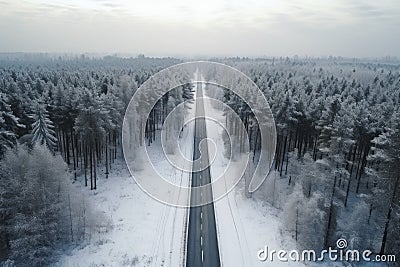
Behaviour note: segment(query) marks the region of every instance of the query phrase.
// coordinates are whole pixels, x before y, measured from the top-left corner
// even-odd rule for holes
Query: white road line
[[[203,215],[202,210],[200,214],[201,220],[202,218],[202,213]]]
[[[202,262],[204,262],[204,251],[202,249]]]
[[[200,224],[201,232],[203,230],[202,223]]]
[[[201,248],[203,245],[203,239],[201,235],[201,241],[200,239],[201,243]]]

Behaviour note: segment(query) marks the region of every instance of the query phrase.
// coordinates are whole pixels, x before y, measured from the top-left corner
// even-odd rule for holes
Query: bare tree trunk
[[[67,131],[65,132],[66,146],[65,148],[66,152],[66,161],[69,167],[70,163],[70,155],[69,146],[70,148],[69,141],[69,136]]]
[[[91,146],[90,149],[90,153],[89,151],[90,161],[90,178],[91,190],[93,190],[93,150]]]
[[[274,169],[277,170],[279,165],[280,152],[281,148],[281,137],[282,136],[278,135],[276,148],[277,148],[275,152],[275,164]]]
[[[292,133],[290,130],[289,134],[288,149],[288,154],[291,148]],[[286,158],[286,164],[285,171],[285,175],[287,175],[288,171],[288,163],[289,153]]]
[[[97,175],[96,171],[97,167],[97,160],[96,153],[94,153],[93,160],[93,172],[94,176],[93,174],[94,178],[94,190],[98,189],[97,188]]]
[[[88,184],[87,173],[88,157],[87,147],[85,143],[84,148],[84,170],[85,182],[85,186],[86,188]]]
[[[105,159],[106,171],[105,175],[106,173],[106,179],[108,179],[109,172],[108,161],[108,136],[106,136],[105,145]]]
[[[365,151],[364,149],[364,154],[362,158],[361,167],[359,174],[359,178],[357,182],[357,184],[356,193],[360,193],[359,192],[361,177],[363,173],[365,166],[367,162],[367,157],[369,153],[370,147],[366,147]]]
[[[285,160],[286,149],[287,145],[287,139],[288,139],[286,135],[285,138],[283,152],[281,163],[280,170],[280,176],[282,176],[283,165]]]
[[[71,143],[72,153],[73,160],[74,176],[74,177],[75,182],[77,177],[76,170],[77,169],[76,160],[75,147],[73,133],[72,126],[70,130],[71,139]]]
[[[68,198],[69,210],[70,228],[71,241],[74,242],[73,232],[73,228],[72,213],[71,207],[70,194],[68,194]]]
[[[253,161],[254,163],[257,147],[258,149],[258,141],[260,136],[260,132],[258,127],[256,130],[257,131],[256,134],[254,146],[253,151]]]
[[[314,144],[313,153],[313,158],[315,162],[317,159],[317,152],[318,136],[320,135],[316,135]]]
[[[296,215],[295,230],[295,239],[297,243],[298,240],[298,202],[296,205]]]
[[[325,236],[324,241],[324,247],[327,248],[328,248],[328,244],[331,230],[332,222],[333,203],[335,193],[336,181],[336,176],[335,176],[333,185],[332,190],[332,192],[330,202],[330,206],[328,216],[328,222]]]
[[[391,214],[394,206],[395,204],[395,199],[398,185],[400,178],[400,174],[398,174],[397,177],[394,187],[393,193],[391,199],[390,205],[387,216],[385,224],[384,232],[383,234],[382,241],[381,245],[380,254],[384,254],[385,252],[385,248],[387,240],[388,228],[391,218]]]

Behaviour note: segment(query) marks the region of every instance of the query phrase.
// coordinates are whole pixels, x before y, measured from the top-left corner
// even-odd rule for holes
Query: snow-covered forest
[[[181,62],[176,59],[147,59],[143,57],[132,59],[122,59],[111,57],[99,59],[90,59],[83,57],[65,59],[36,55],[29,57],[8,59],[2,58],[0,62],[1,90],[0,149],[1,155],[0,204],[1,219],[0,228],[0,255],[1,261],[8,259],[18,265],[43,266],[53,256],[68,245],[90,238],[91,228],[107,228],[107,220],[90,208],[71,185],[79,177],[83,179],[82,185],[91,190],[97,190],[97,170],[103,166],[106,179],[116,157],[121,157],[121,127],[125,109],[136,89],[154,73],[165,67]],[[163,112],[161,108],[154,117],[161,121]],[[159,106],[168,107],[169,96]],[[148,133],[156,130],[150,120]],[[152,135],[146,135],[151,142]]]
[[[247,74],[265,94],[274,116],[278,134],[276,154],[272,173],[259,190],[260,199],[279,209],[282,214],[282,231],[304,249],[322,249],[335,243],[338,238],[345,237],[353,248],[370,249],[375,253],[392,253],[400,257],[400,63],[382,60],[271,58],[262,59],[226,58],[213,60],[228,64]],[[101,187],[98,179],[107,179],[114,170],[114,162],[121,157],[121,128],[125,110],[133,94],[151,75],[164,68],[183,61],[175,58],[150,58],[139,56],[135,58],[35,55],[6,55],[0,55],[0,261],[19,266],[39,266],[48,265],[66,250],[90,239],[92,231],[108,231],[111,222],[87,203],[77,187],[93,191]],[[146,144],[151,146],[164,120],[172,108],[193,97],[191,86],[183,86],[164,96],[155,106],[147,122],[145,136]],[[261,141],[252,111],[241,99],[226,90],[213,95],[226,103],[240,116],[248,132],[253,162],[257,160]]]
[[[399,190],[400,168],[400,69],[398,63],[389,62],[341,59],[325,59],[305,60],[282,58],[267,60],[228,60],[224,62],[236,67],[246,73],[260,88],[268,99],[275,119],[278,136],[274,168],[276,175],[265,186],[266,200],[282,210],[284,229],[289,232],[301,248],[322,249],[333,245],[338,238],[345,238],[350,241],[350,246],[354,248],[372,249],[376,253],[400,253],[400,205]],[[248,121],[252,113],[243,102],[228,93],[224,95],[224,101],[240,115],[244,122]],[[249,141],[257,144],[257,132],[253,131]]]

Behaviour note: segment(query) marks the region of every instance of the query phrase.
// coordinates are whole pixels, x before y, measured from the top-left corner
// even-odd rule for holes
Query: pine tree
[[[14,116],[9,104],[8,104],[4,95],[0,92],[0,158],[4,154],[6,150],[12,147],[16,144],[17,136],[15,132],[15,128],[24,127],[19,122],[18,118]]]
[[[33,130],[32,131],[32,142],[35,144],[45,145],[52,151],[56,150],[57,145],[57,141],[56,134],[54,130],[54,126],[52,121],[50,119],[47,111],[44,105],[38,103],[36,106],[35,112],[32,116],[34,122],[32,125]]]

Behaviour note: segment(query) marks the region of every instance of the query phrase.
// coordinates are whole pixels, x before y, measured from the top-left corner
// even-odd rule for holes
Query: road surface
[[[211,203],[200,207],[194,207],[190,208],[189,219],[186,266],[191,267],[207,266],[208,267],[220,267],[220,260],[214,211],[214,204]],[[199,142],[207,137],[206,128],[206,122],[204,118],[199,118],[195,120],[194,141],[193,162],[193,169],[200,169],[198,165],[205,166],[209,166],[209,160],[208,149],[206,140]],[[210,168],[208,167],[201,171],[192,173],[192,187],[196,187],[207,184],[211,182]],[[196,102],[196,117],[205,116],[204,108],[202,87],[202,83],[197,83]],[[196,199],[213,197],[211,187],[207,189],[192,191],[191,196],[191,203]],[[195,161],[201,157],[201,161]],[[200,155],[200,148],[202,152]]]

